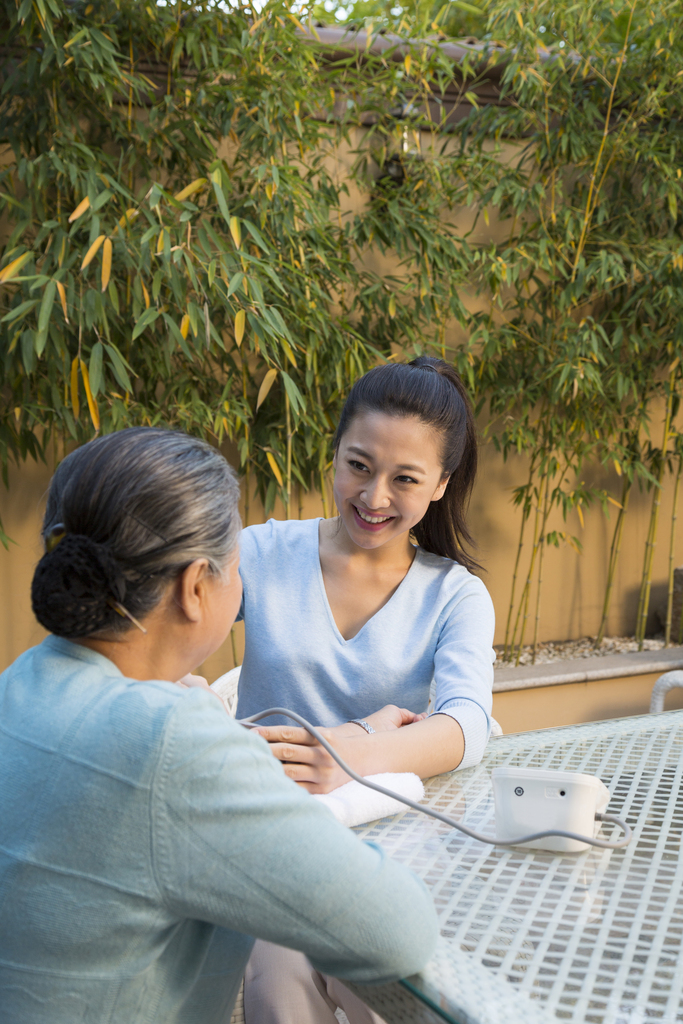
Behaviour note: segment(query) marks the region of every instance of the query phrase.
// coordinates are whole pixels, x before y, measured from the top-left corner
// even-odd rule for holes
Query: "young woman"
[[[0,675],[0,1005],[3,1024],[90,1024],[162,1021],[166,1024],[224,1024],[228,1019],[255,935],[304,951],[320,970],[359,981],[379,981],[419,969],[430,956],[436,937],[436,918],[426,889],[407,871],[359,841],[282,773],[263,739],[232,721],[203,681],[186,675],[225,640],[240,602],[238,488],[231,469],[217,450],[189,436],[156,429],[131,429],[97,439],[68,456],[56,471],[49,493],[44,528],[46,551],[36,570],[32,592],[35,614],[52,635]]]
[[[241,545],[246,646],[239,687],[238,718],[272,706],[289,708],[326,729],[327,738],[359,774],[412,771],[424,777],[478,763],[488,740],[493,670],[493,607],[483,583],[469,571],[476,566],[463,548],[470,540],[464,514],[476,473],[477,441],[471,406],[458,374],[442,360],[422,357],[408,364],[390,364],[371,370],[351,388],[336,434],[334,496],[339,515],[335,520],[273,522],[243,530]],[[302,959],[259,942],[248,969],[245,1002],[249,1024],[292,1024],[333,1021],[334,1006],[324,982]],[[283,722],[259,729],[291,778],[311,792],[326,792],[344,783],[348,778],[305,731]],[[437,684],[432,714],[425,715],[432,678]]]

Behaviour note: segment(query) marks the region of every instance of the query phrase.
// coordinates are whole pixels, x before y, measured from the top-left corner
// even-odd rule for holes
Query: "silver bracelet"
[[[353,724],[358,724],[369,736],[375,733],[374,728],[366,721],[362,719],[354,719],[349,721]]]

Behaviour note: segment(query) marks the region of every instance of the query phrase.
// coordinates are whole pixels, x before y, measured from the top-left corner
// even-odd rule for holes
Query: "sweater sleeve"
[[[496,655],[492,647],[495,622],[493,605],[487,590],[478,578],[470,577],[466,586],[457,594],[446,608],[434,659],[436,691],[433,713],[447,714],[457,720],[462,729],[465,742],[465,751],[458,770],[474,766],[481,760],[489,737],[492,703],[493,663]]]
[[[170,715],[155,779],[151,808],[155,872],[167,906],[178,916],[206,921],[305,952],[319,971],[361,982],[384,982],[421,970],[434,950],[437,934],[436,915],[427,889],[413,874],[372,845],[363,843],[335,820],[331,813],[285,776],[264,740],[238,725],[218,708],[214,698],[199,690],[189,690]]]

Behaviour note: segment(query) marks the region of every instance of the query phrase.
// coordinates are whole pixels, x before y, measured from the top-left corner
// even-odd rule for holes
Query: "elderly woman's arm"
[[[156,872],[166,905],[182,916],[193,917],[303,951],[321,972],[361,982],[381,982],[409,974],[423,967],[433,950],[437,935],[436,916],[428,892],[418,879],[375,847],[361,842],[325,809],[285,777],[265,742],[215,710],[213,698],[199,690],[190,690],[179,703],[167,726],[165,750],[157,772],[152,805]]]

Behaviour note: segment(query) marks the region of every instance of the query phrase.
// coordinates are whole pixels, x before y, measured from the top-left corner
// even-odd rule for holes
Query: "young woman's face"
[[[448,481],[441,467],[439,437],[436,431],[413,416],[393,416],[377,412],[361,412],[356,415],[341,440],[334,462],[335,467],[334,498],[343,523],[352,541],[362,548],[375,548],[404,536],[423,518],[431,501],[441,499]]]

